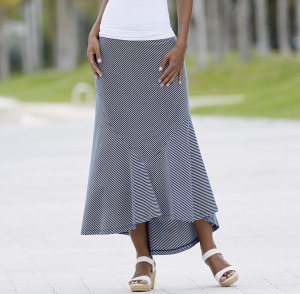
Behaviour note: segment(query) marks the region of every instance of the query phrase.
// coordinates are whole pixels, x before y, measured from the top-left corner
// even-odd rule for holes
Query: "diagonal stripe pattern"
[[[211,223],[214,232],[218,229],[219,225],[216,215],[218,210],[198,144],[190,114],[188,96],[188,82],[185,64],[183,73],[182,84],[178,85],[178,78],[168,87],[160,87],[158,79],[167,68],[168,63],[162,72],[157,71],[165,55],[176,43],[178,37],[152,40],[125,40],[99,36],[99,40],[103,61],[98,66],[103,73],[103,77],[95,78],[96,96],[94,131],[86,198],[81,231],[81,235],[121,234],[129,236],[129,230],[135,229],[137,223],[147,222],[149,247],[151,255],[162,255],[179,253],[190,248],[199,242],[193,221],[202,218]]]

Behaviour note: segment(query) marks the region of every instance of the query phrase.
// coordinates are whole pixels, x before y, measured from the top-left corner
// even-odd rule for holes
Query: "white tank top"
[[[148,40],[168,38],[175,35],[170,23],[167,0],[109,0],[103,14],[100,26],[99,36],[130,40]]]

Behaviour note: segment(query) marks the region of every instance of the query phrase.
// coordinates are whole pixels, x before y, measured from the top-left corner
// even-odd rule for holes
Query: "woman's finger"
[[[173,75],[173,76],[166,85],[167,87],[174,82],[174,81],[177,77],[178,76],[178,72]]]
[[[166,65],[169,59],[169,57],[170,56],[166,55],[165,56],[163,59],[163,60],[160,65],[159,70],[160,71],[162,71]]]
[[[90,64],[92,71],[93,74],[97,76],[95,77],[98,77],[98,74],[96,66],[92,64]]]
[[[179,76],[179,84],[183,83],[182,82],[183,70],[183,67],[180,71]]]
[[[101,63],[102,61],[102,59],[100,49],[100,45],[99,43],[99,48],[96,48],[94,49],[96,53],[96,58],[98,63]]]
[[[103,75],[102,73],[95,62],[95,54],[91,53],[90,52],[87,56],[88,59],[91,67],[93,69],[91,70],[97,73],[101,76]]]
[[[95,62],[93,62],[92,65],[92,69],[98,74],[102,77],[104,75],[102,73]]]
[[[162,84],[159,86],[163,86],[164,84],[164,79],[173,71],[173,67],[169,65],[169,66],[165,71],[162,76],[158,79],[158,82]]]
[[[169,83],[172,78],[176,72],[173,70],[167,75],[169,76],[165,76],[167,77],[162,81],[162,84],[166,85],[169,84],[170,86],[170,83]]]
[[[92,69],[92,72],[95,78],[99,79],[98,73],[93,70],[95,69]]]
[[[103,75],[102,71],[99,69],[99,64],[98,66],[99,62],[98,64],[95,62],[93,63],[97,73],[102,77]]]

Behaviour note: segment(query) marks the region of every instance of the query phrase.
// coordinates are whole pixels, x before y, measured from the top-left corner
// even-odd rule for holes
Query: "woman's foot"
[[[216,273],[226,267],[231,265],[224,259],[221,253],[216,253],[206,259],[205,263],[207,263],[211,269],[212,272],[215,277],[215,275]],[[221,282],[223,282],[232,276],[235,272],[234,270],[228,270],[221,276],[220,281]],[[203,255],[205,252],[202,253],[202,254]]]
[[[136,265],[136,270],[132,278],[134,278],[138,276],[145,275],[146,275],[150,277],[151,269],[152,269],[152,265],[150,263],[143,261],[142,262],[138,262]],[[148,282],[144,280],[136,280],[128,282],[129,285],[134,283],[147,284]],[[153,257],[148,256],[151,258]]]

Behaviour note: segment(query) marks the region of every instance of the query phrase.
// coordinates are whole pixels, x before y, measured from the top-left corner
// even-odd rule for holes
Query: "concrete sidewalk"
[[[92,143],[93,119],[75,121],[41,121],[35,124],[10,124],[0,125],[0,287],[0,294],[22,294],[115,294],[130,293],[127,283],[134,273],[135,263],[135,252],[129,237],[120,235],[80,236]],[[217,284],[208,266],[203,263],[199,244],[182,253],[165,256],[154,256],[157,263],[157,273],[155,289],[151,293],[177,294],[186,293],[300,293],[300,238],[298,228],[300,221],[300,122],[260,119],[205,117],[192,116],[199,144],[219,209],[217,215],[221,227],[214,234],[216,244],[222,251],[224,258],[238,269],[240,280],[226,289]]]

